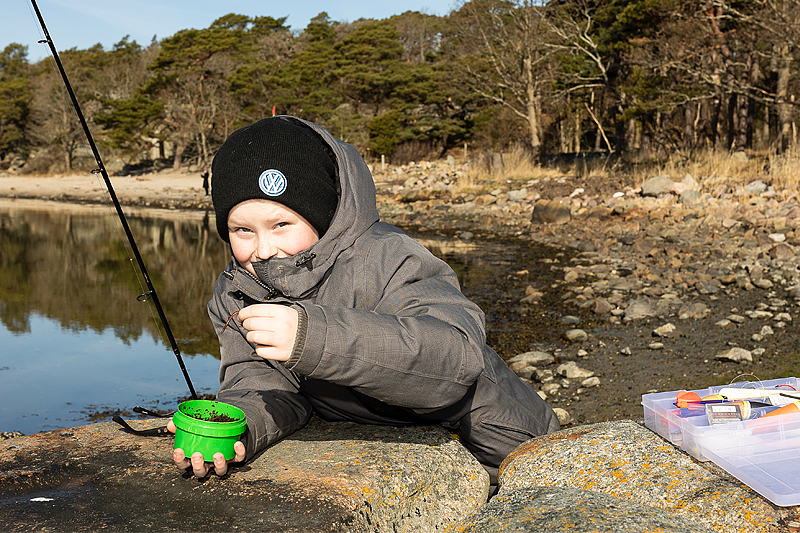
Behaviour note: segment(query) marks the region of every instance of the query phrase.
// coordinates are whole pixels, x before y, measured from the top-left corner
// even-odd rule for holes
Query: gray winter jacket
[[[500,425],[512,424],[515,441],[558,429],[558,422],[552,411],[529,387],[513,375],[495,352],[486,345],[484,313],[461,293],[455,273],[446,264],[400,230],[379,220],[373,178],[356,148],[337,139],[318,126],[309,123],[331,147],[338,162],[341,195],[338,209],[326,234],[310,248],[292,257],[270,259],[263,283],[232,260],[216,282],[214,296],[207,306],[221,346],[220,386],[217,399],[243,408],[248,420],[245,441],[248,459],[260,450],[301,428],[314,410],[325,419],[381,424],[441,423],[457,431],[460,424],[476,425],[476,403],[471,396],[487,387],[476,385],[482,375],[490,388],[498,382],[497,373],[513,388],[524,385],[520,407],[509,407]],[[292,304],[299,310],[300,324],[292,358],[284,363],[262,360],[245,338],[247,332],[234,320],[222,331],[231,314],[250,304],[264,302]],[[509,403],[486,395],[486,403]],[[515,419],[519,410],[527,411],[520,421]]]

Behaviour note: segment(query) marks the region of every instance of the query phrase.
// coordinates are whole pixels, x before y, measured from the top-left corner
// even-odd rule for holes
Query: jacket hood
[[[316,131],[331,148],[336,158],[340,192],[338,206],[328,229],[318,242],[294,256],[282,258],[273,258],[254,266],[261,281],[268,286],[267,295],[271,297],[279,294],[289,298],[307,297],[313,293],[341,252],[349,247],[371,226],[380,219],[376,204],[376,190],[371,172],[359,152],[350,144],[336,138],[325,129],[315,124],[295,117],[291,117]],[[233,260],[226,273],[238,288],[256,299],[263,299],[264,292],[260,290],[254,295],[252,275]]]

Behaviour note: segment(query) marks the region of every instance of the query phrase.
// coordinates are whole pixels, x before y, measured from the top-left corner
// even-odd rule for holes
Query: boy
[[[219,235],[232,246],[233,259],[219,277],[208,310],[220,340],[221,358],[219,400],[240,407],[247,415],[247,430],[232,462],[244,460],[304,426],[313,410],[324,419],[386,425],[438,424],[455,433],[487,470],[494,485],[500,461],[522,441],[559,429],[557,417],[532,388],[520,380],[485,342],[484,314],[461,293],[453,270],[397,228],[379,221],[373,178],[356,148],[335,138],[319,126],[288,116],[267,118],[232,133],[215,156],[212,168],[212,196]],[[199,453],[189,458],[178,448],[172,457],[179,468],[192,468],[199,478],[212,468],[221,476],[228,468],[220,453],[207,464]]]

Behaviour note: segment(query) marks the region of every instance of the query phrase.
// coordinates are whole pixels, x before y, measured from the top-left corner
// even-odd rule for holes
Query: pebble
[[[556,373],[569,379],[582,379],[590,377],[594,374],[594,372],[580,367],[574,361],[570,361],[559,365],[556,369]]]
[[[571,420],[571,415],[563,408],[556,407],[553,409],[558,419],[561,426],[566,426],[570,424]]]
[[[531,365],[547,365],[553,363],[555,360],[554,356],[542,351],[530,351],[518,355],[508,360],[507,363],[511,363],[524,362]]]
[[[593,387],[599,387],[600,385],[600,380],[598,377],[594,376],[581,381],[581,386],[586,388]]]
[[[667,338],[674,337],[678,335],[678,330],[671,322],[657,328],[653,332],[653,336]]]
[[[584,330],[578,329],[573,329],[565,331],[564,336],[565,340],[569,343],[580,343],[585,342],[588,338],[588,334]]]
[[[580,318],[575,316],[569,315],[565,315],[560,318],[560,322],[566,325],[569,325],[574,326],[579,324],[580,322]]]
[[[735,347],[728,350],[722,352],[717,355],[716,358],[722,360],[727,360],[739,363],[744,362],[753,362],[752,353],[748,350],[739,347]]]

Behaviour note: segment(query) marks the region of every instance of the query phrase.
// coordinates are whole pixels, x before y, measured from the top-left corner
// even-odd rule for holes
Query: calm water
[[[135,298],[146,291],[129,253],[121,225],[111,207],[83,208],[50,203],[48,208],[18,208],[19,203],[0,203],[0,431],[20,431],[27,434],[108,419],[118,412],[128,413],[136,405],[160,409],[174,409],[179,399],[191,395],[151,305]],[[209,227],[202,213],[168,213],[155,217],[125,212],[180,349],[197,393],[214,393],[217,387],[218,353],[217,340],[204,309],[217,274],[229,259],[226,246]]]
[[[173,411],[181,399],[191,395],[151,305],[135,299],[146,290],[133,261],[119,220],[111,207],[85,207],[17,201],[0,201],[0,431],[20,431],[26,434],[108,420],[118,411],[129,416],[134,405]],[[205,213],[125,209],[126,216],[198,394],[214,393],[218,385],[218,344],[205,309],[217,276],[229,259],[228,247],[217,235],[212,222]],[[493,253],[446,239],[421,241],[455,268],[464,287],[480,283],[493,276],[492,267],[479,258]]]

